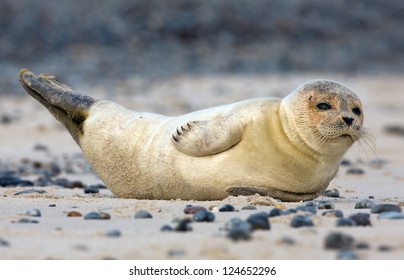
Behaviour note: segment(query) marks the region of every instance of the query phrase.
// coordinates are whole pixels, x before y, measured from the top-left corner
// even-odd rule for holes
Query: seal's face
[[[289,121],[292,114],[292,119],[298,131],[300,137],[314,150],[322,154],[343,154],[355,142],[360,139],[364,132],[362,128],[363,122],[363,114],[361,102],[357,96],[350,90],[344,86],[335,82],[324,80],[316,80],[305,84],[294,92],[286,103],[293,103],[294,112],[290,115],[290,110],[288,110]]]

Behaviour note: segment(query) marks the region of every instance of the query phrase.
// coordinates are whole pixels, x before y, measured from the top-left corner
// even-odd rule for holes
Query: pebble
[[[65,178],[59,178],[55,179],[52,183],[55,185],[65,187],[69,184],[69,180]]]
[[[352,236],[343,233],[337,232],[332,232],[326,236],[324,245],[326,249],[348,249],[352,248],[354,244],[354,240]]]
[[[229,204],[227,204],[223,205],[223,206],[219,208],[219,212],[233,212],[235,211],[235,207]]]
[[[192,231],[192,225],[191,227],[192,220],[188,218],[186,218],[181,220],[180,220],[175,228],[175,231],[184,232],[188,231]]]
[[[174,249],[170,250],[167,252],[167,254],[170,258],[171,257],[180,257],[185,255],[185,252],[181,250],[177,250]]]
[[[319,202],[317,206],[317,209],[334,209],[334,204],[332,202],[326,201],[322,201],[324,202]]]
[[[338,260],[356,260],[358,259],[358,255],[353,251],[351,250],[343,249],[338,252],[337,257]]]
[[[56,207],[56,204],[49,204],[48,207]]]
[[[67,213],[67,217],[81,217],[82,215],[80,212],[76,211],[70,211]]]
[[[374,206],[376,205],[375,202],[372,201],[368,199],[365,199],[360,201],[355,204],[355,209],[370,209]]]
[[[48,151],[48,147],[46,145],[42,144],[38,144],[40,143],[36,144],[35,144],[33,148],[34,150],[38,151],[42,151],[46,152]]]
[[[43,194],[47,192],[45,190],[29,189],[27,190],[25,190],[14,193],[14,195],[29,194],[36,193]]]
[[[253,230],[270,230],[270,223],[268,217],[269,217],[267,213],[263,212],[259,212],[261,213],[256,213],[251,215],[247,218],[246,222],[250,224]]]
[[[402,212],[401,207],[398,206],[393,204],[378,204],[372,207],[370,212],[373,213],[391,212]]]
[[[365,250],[370,248],[370,245],[368,243],[364,242],[359,242],[355,244],[355,248],[361,250]]]
[[[290,223],[290,226],[294,228],[305,227],[309,227],[314,226],[314,225],[312,221],[309,217],[301,215],[297,215],[293,217]]]
[[[370,161],[369,162],[369,166],[376,169],[381,169],[386,163],[386,161],[382,159],[374,159]]]
[[[340,195],[339,191],[336,189],[329,189],[331,190],[327,190],[322,193],[322,195],[327,197],[338,198]]]
[[[0,237],[0,247],[9,247],[10,245],[9,241],[6,240]]]
[[[351,219],[357,224],[355,225],[362,226],[371,226],[370,215],[371,214],[365,213],[356,213],[358,214],[354,214],[349,217]]]
[[[311,206],[305,206],[301,205],[303,206],[299,206],[295,208],[295,210],[304,212],[308,212],[312,214],[316,215],[317,211],[315,207]]]
[[[144,210],[140,210],[136,212],[134,216],[135,219],[149,219],[154,217],[148,212],[149,211]]]
[[[201,206],[187,205],[184,210],[183,212],[186,214],[194,214],[198,212],[199,211],[207,211],[207,209],[205,207]]]
[[[225,228],[227,231],[227,237],[235,241],[243,240],[247,240],[251,239],[252,229],[253,231],[252,226],[248,223],[244,221],[239,218],[236,217],[231,219],[226,223]]]
[[[85,187],[84,188],[84,193],[87,194],[92,194],[99,193],[99,191],[98,187],[91,186],[87,186]]]
[[[340,218],[336,220],[336,226],[338,227],[345,226],[349,227],[353,226],[357,226],[356,225],[355,221],[349,218]]]
[[[196,222],[213,222],[215,220],[215,216],[214,213],[204,210],[206,211],[199,211],[194,214],[193,215],[193,220]]]
[[[114,229],[113,230],[109,230],[105,232],[105,235],[108,237],[120,237],[122,235],[120,230]]]
[[[34,184],[33,182],[26,180],[24,180],[18,177],[13,173],[15,172],[2,171],[4,172],[0,172],[0,186],[6,187],[9,186],[33,186]]]
[[[303,206],[313,207],[317,207],[318,203],[319,202],[311,200],[309,201],[305,201],[303,204]]]
[[[285,237],[282,237],[281,242],[285,244],[292,245],[296,244],[296,241],[292,238],[287,236],[283,236]]]
[[[281,210],[277,208],[272,208],[274,209],[270,210],[269,215],[269,217],[274,217],[283,215],[282,214],[282,210]]]
[[[282,215],[286,215],[293,214],[297,213],[297,210],[293,208],[288,209],[284,210],[280,213],[282,213]]]
[[[404,219],[404,215],[398,212],[390,211],[386,211],[388,212],[383,212],[379,214],[378,218],[381,219]]]
[[[343,217],[343,213],[342,211],[337,209],[333,209],[333,210],[324,211],[322,214],[322,216],[332,217],[341,218]]]
[[[160,230],[164,232],[167,231],[172,231],[175,229],[169,225],[164,225]]]
[[[84,219],[102,219],[106,220],[110,219],[110,214],[103,212],[91,212],[87,213],[84,217]]]
[[[381,245],[378,247],[378,251],[382,252],[386,252],[394,250],[392,249],[394,248],[388,245]]]
[[[344,166],[348,166],[352,165],[352,162],[350,160],[346,159],[342,159],[342,162],[341,160],[340,165]]]
[[[384,128],[384,132],[394,135],[400,136],[404,136],[404,126],[392,124],[393,125],[386,125]]]
[[[39,223],[39,221],[31,219],[25,218],[21,218],[16,222],[19,223],[35,223],[35,224]]]
[[[35,217],[41,217],[41,213],[39,209],[30,209],[32,210],[28,210],[25,214],[25,215]]]
[[[257,210],[257,207],[256,207],[252,205],[248,205],[244,206],[240,209],[243,210]]]
[[[346,174],[355,175],[362,175],[366,172],[363,169],[359,168],[349,168],[346,172]]]
[[[68,181],[67,184],[66,184],[62,186],[69,189],[80,188],[84,189],[86,186],[86,185],[80,181]]]

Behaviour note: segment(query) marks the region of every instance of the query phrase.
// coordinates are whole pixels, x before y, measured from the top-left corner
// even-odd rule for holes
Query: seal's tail
[[[68,130],[76,142],[80,145],[79,141],[80,137],[83,133],[82,126],[83,121],[87,118],[89,109],[96,101],[96,99],[79,94],[67,86],[56,80],[55,76],[50,76],[43,74],[37,76],[27,69],[22,69],[19,74],[19,80],[26,91],[48,109],[56,119],[60,121]]]

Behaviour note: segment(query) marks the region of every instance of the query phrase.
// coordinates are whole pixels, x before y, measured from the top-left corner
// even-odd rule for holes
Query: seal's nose
[[[348,126],[350,126],[352,123],[354,119],[349,117],[343,117],[343,119]]]

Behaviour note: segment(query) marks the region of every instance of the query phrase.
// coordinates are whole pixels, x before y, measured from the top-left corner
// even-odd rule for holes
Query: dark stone
[[[342,159],[342,161],[340,163],[341,166],[351,166],[352,164],[352,162],[350,160],[346,159]]]
[[[363,169],[359,168],[349,168],[346,172],[346,174],[353,175],[362,175],[366,172]]]
[[[293,217],[291,221],[290,226],[294,228],[305,227],[309,227],[314,226],[313,222],[312,221],[309,217],[301,215],[297,215]]]
[[[324,211],[322,214],[322,216],[325,216],[329,217],[329,216],[338,218],[342,218],[343,217],[343,213],[342,211],[337,209],[333,209],[333,210]]]
[[[215,216],[214,213],[204,210],[206,211],[200,211],[196,212],[193,216],[193,220],[196,222],[213,222],[215,220]]]
[[[84,189],[86,185],[80,181],[68,181],[66,185],[63,186],[66,188],[72,189],[76,188],[80,188]]]
[[[270,230],[270,227],[269,216],[267,213],[263,212],[259,213],[256,213],[251,215],[247,218],[246,222],[250,224],[253,230],[259,230],[257,229],[264,230]]]
[[[161,229],[161,231],[165,232],[166,231],[172,231],[175,229],[169,225],[164,225]]]
[[[372,207],[370,212],[373,213],[391,212],[400,212],[402,211],[401,207],[393,204],[378,204]]]
[[[312,214],[316,215],[317,211],[315,207],[311,206],[305,206],[301,205],[303,206],[299,206],[295,208],[295,210],[304,212],[308,212]]]
[[[232,218],[226,223],[225,228],[227,231],[227,237],[235,241],[243,240],[247,240],[251,239],[252,227],[250,224],[244,221],[239,218]]]
[[[184,210],[183,212],[186,214],[194,214],[200,211],[207,211],[207,209],[205,207],[201,206],[187,205]]]
[[[285,244],[292,245],[296,244],[296,241],[292,238],[287,236],[283,236],[285,237],[282,237],[281,242]]]
[[[120,230],[114,229],[112,230],[108,230],[110,231],[105,232],[105,235],[108,237],[120,237],[122,235]]]
[[[280,213],[282,213],[282,215],[286,215],[293,214],[297,213],[297,210],[292,208],[284,210]]]
[[[28,180],[23,180],[20,178],[12,174],[12,172],[3,172],[5,173],[0,173],[0,186],[6,187],[9,186],[20,186],[24,187],[29,186],[33,186],[34,184],[34,183]]]
[[[39,209],[32,209],[28,211],[25,214],[25,215],[35,217],[41,217],[41,213]]]
[[[378,218],[381,219],[404,219],[404,215],[398,212],[390,211],[386,212],[383,212],[379,214]]]
[[[365,250],[370,248],[369,244],[365,242],[359,242],[355,244],[355,248],[359,250]]]
[[[244,206],[240,209],[243,210],[257,210],[257,207],[256,207],[252,205],[248,205]]]
[[[92,186],[86,186],[88,187],[84,187],[84,193],[87,194],[92,194],[99,193],[99,189]]]
[[[32,223],[36,224],[40,222],[39,221],[31,219],[25,218],[21,218],[16,222],[19,223]]]
[[[370,215],[371,214],[365,213],[356,213],[358,214],[351,215],[349,218],[353,220],[356,224],[356,225],[361,226],[371,226]]]
[[[317,206],[318,209],[334,209],[334,204],[332,202],[326,201],[322,201],[324,202],[319,202]]]
[[[322,195],[327,197],[338,198],[340,195],[339,191],[336,189],[330,189],[332,190],[327,190],[322,193]]]
[[[219,212],[233,212],[235,211],[235,207],[229,204],[227,204],[223,205],[223,206],[219,208]]]
[[[110,215],[108,213],[102,212],[91,212],[87,213],[84,217],[85,220],[90,219],[88,220],[93,219],[97,220],[102,219],[106,220],[110,219]]]
[[[0,237],[0,247],[9,247],[10,245],[9,241],[6,240]]]
[[[35,186],[48,186],[52,185],[53,182],[52,181],[49,176],[44,175],[44,176],[39,177],[35,182]]]
[[[188,218],[186,218],[181,220],[180,220],[175,228],[175,231],[184,232],[188,231],[192,231],[192,225],[191,227],[192,220]]]
[[[351,250],[343,249],[338,252],[337,257],[338,260],[356,260],[358,259],[358,255],[353,251]]]
[[[154,217],[148,212],[149,211],[144,210],[140,210],[136,212],[134,218],[137,219],[149,219]]]
[[[28,189],[28,190],[21,191],[14,193],[14,195],[29,194],[36,193],[43,194],[47,192],[44,190]]]
[[[47,206],[49,207],[56,207],[56,204],[51,204],[49,205]]]
[[[35,151],[42,151],[46,152],[48,151],[48,147],[46,145],[42,144],[35,144],[33,148]]]
[[[335,232],[328,234],[325,239],[325,248],[328,249],[350,249],[352,248],[354,244],[354,240],[352,236],[342,233],[338,232]]]
[[[360,201],[355,204],[355,209],[370,209],[377,204],[374,203],[374,202],[368,199],[365,199]]]
[[[390,134],[398,136],[404,136],[404,126],[392,124],[393,125],[386,125],[384,128],[384,132]]]
[[[305,206],[312,207],[317,207],[318,203],[317,201],[311,200],[310,201],[306,201],[301,205]]]
[[[277,208],[272,208],[274,209],[271,209],[269,213],[269,217],[274,217],[283,215],[282,214],[282,210],[281,210]]]
[[[60,178],[53,180],[52,184],[53,183],[55,185],[65,187],[69,184],[70,181],[68,179],[64,178]]]
[[[381,245],[378,247],[378,251],[383,252],[388,252],[393,250],[393,247],[392,247],[388,245]]]
[[[349,227],[353,226],[357,226],[356,225],[355,221],[349,218],[340,218],[336,220],[336,226],[338,227],[345,226]]]

